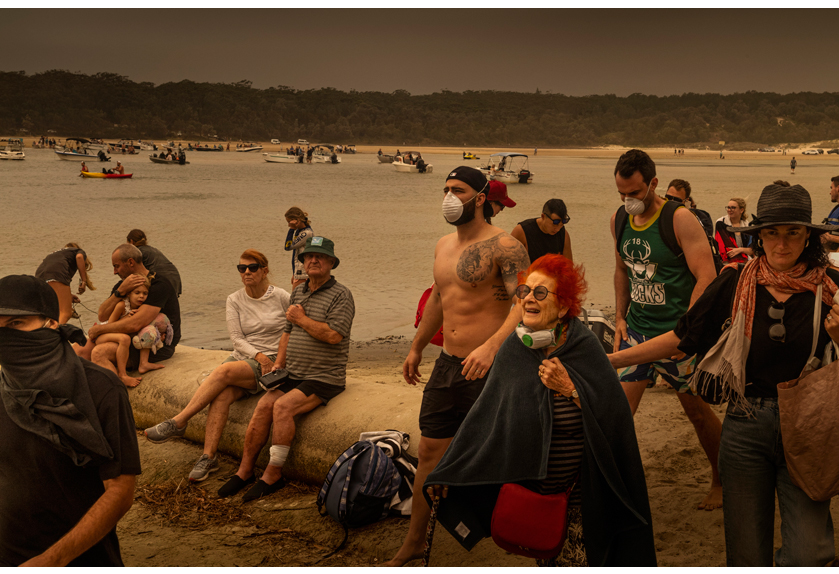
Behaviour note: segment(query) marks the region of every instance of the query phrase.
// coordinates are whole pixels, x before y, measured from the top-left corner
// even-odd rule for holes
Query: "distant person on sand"
[[[747,204],[745,199],[736,197],[730,199],[726,207],[726,215],[718,219],[715,225],[715,236],[721,257],[725,263],[746,263],[754,253],[752,246],[754,238],[752,234],[744,232],[748,225],[748,217],[746,211]],[[731,227],[742,228],[743,232],[739,231],[734,232],[728,231]]]
[[[136,247],[127,243],[119,246],[112,254],[111,258],[115,274],[123,279],[113,287],[110,297],[101,304],[98,311],[99,322],[107,322],[117,306],[124,305],[124,299],[148,277],[150,281],[149,294],[143,304],[130,316],[116,323],[96,324],[90,328],[88,336],[95,340],[100,335],[108,333],[136,333],[154,321],[161,312],[170,320],[173,331],[172,344],[166,344],[148,359],[152,364],[171,358],[181,337],[181,318],[177,294],[170,282],[151,273],[142,263],[142,252]],[[116,353],[119,346],[115,343],[104,343],[95,346],[92,353],[93,362],[116,373]],[[139,365],[139,351],[132,346],[129,350],[127,370],[135,370]],[[136,384],[133,380],[125,384],[132,386]],[[136,377],[138,383],[142,377]]]
[[[564,226],[571,220],[563,200],[554,198],[549,200],[544,204],[541,215],[537,218],[523,220],[512,230],[511,235],[523,244],[531,262],[548,253],[560,254],[573,261],[570,236]]]
[[[528,267],[527,252],[521,244],[504,231],[487,223],[485,218],[492,213],[487,197],[489,184],[484,174],[472,167],[460,166],[449,173],[444,190],[443,215],[456,231],[441,238],[435,248],[434,285],[409,353],[403,366],[403,377],[412,386],[422,381],[419,369],[424,349],[442,326],[444,334],[443,349],[424,388],[419,420],[420,431],[419,461],[413,491],[421,494],[426,476],[436,467],[471,407],[480,394],[500,346],[513,331],[522,314],[513,301],[519,273]],[[415,496],[408,532],[401,548],[386,565],[399,566],[422,556],[430,509],[423,496]]]
[[[232,496],[254,481],[254,485],[241,498],[246,502],[270,495],[287,485],[282,472],[296,433],[295,418],[326,404],[345,390],[350,338],[355,312],[354,300],[349,289],[335,280],[331,273],[340,263],[334,252],[334,243],[325,237],[315,236],[309,239],[301,255],[308,278],[305,283],[294,288],[286,316],[287,320],[272,368],[276,370],[286,369],[288,376],[276,389],[267,392],[260,398],[247,429],[241,463],[237,472],[218,492],[219,497]],[[255,481],[254,469],[257,459],[271,431],[270,459],[260,479]]]
[[[268,261],[264,254],[249,248],[240,256],[237,268],[244,287],[228,296],[226,303],[226,322],[233,348],[231,355],[202,382],[185,408],[175,416],[145,430],[145,435],[150,442],[162,443],[174,438],[184,436],[189,420],[209,405],[204,436],[204,451],[189,475],[190,482],[201,482],[219,468],[217,448],[227,420],[230,407],[234,402],[263,392],[258,383],[260,377],[272,372],[278,346],[286,325],[286,313],[289,307],[290,295],[287,291],[270,284]]]
[[[307,240],[315,235],[314,234],[307,213],[298,207],[291,207],[284,215],[289,227],[284,245],[284,251],[292,251],[292,274],[291,283],[293,288],[306,281],[307,277],[303,262],[299,257],[306,245]]]
[[[674,328],[678,320],[699,297],[716,275],[711,249],[704,231],[696,217],[677,203],[660,198],[655,192],[658,181],[654,161],[644,152],[634,148],[621,156],[614,171],[617,190],[625,204],[611,218],[610,231],[615,241],[616,266],[615,271],[616,327],[614,351],[631,348]],[[711,465],[712,475],[711,490],[697,508],[711,510],[722,506],[722,491],[717,465],[721,427],[720,421],[705,401],[691,390],[689,382],[695,368],[696,357],[682,354],[677,357],[641,363],[619,370],[618,374],[633,413],[637,411],[645,391],[656,374],[673,387],[682,406],[695,429]]]
[[[44,259],[35,272],[36,277],[45,281],[56,293],[59,303],[60,314],[58,320],[60,324],[65,324],[73,315],[72,304],[78,301],[78,297],[71,293],[70,283],[77,270],[79,274],[78,296],[83,294],[87,288],[96,289],[91,280],[89,275],[92,265],[84,250],[76,243],[70,242],[61,249],[51,253]]]
[[[795,157],[793,157],[790,163],[791,174],[794,174],[796,168],[797,162]]]
[[[167,343],[171,343],[174,333],[170,322],[164,313],[159,313],[150,324],[144,327],[132,337],[129,333],[113,332],[100,335],[95,341],[95,345],[107,343],[117,343],[115,366],[119,377],[127,387],[136,387],[140,382],[139,378],[130,377],[127,373],[127,363],[129,355],[129,350],[132,346],[139,350],[138,372],[143,373],[164,368],[164,365],[153,364],[149,360],[150,353],[155,353]],[[116,305],[107,323],[112,324],[130,317],[136,313],[145,302],[148,297],[151,282],[148,278],[141,276],[144,282],[132,290],[124,301],[124,305]],[[94,343],[92,337],[89,343]]]
[[[138,248],[142,254],[143,264],[148,270],[154,273],[158,278],[166,280],[170,283],[179,297],[182,293],[182,281],[178,270],[172,262],[158,249],[147,244],[147,237],[143,230],[139,229],[133,229],[127,235],[126,242]]]

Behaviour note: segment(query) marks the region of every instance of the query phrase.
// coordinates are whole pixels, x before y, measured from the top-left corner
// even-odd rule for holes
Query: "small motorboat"
[[[304,156],[291,155],[285,154],[276,154],[262,153],[263,157],[266,162],[273,163],[303,163],[304,159]]]
[[[133,175],[133,173],[121,174],[109,174],[93,172],[81,172],[81,175],[86,178],[95,178],[118,179],[131,178]]]
[[[264,147],[254,142],[250,142],[242,145],[241,147],[237,147],[236,152],[248,152],[261,151]]]
[[[480,159],[480,157],[473,153],[469,152],[463,152],[463,159],[470,160],[476,160]]]
[[[79,160],[92,159],[106,162],[112,159],[108,156],[100,149],[95,155],[92,150],[88,152],[88,151],[77,152],[72,150],[65,151],[55,150],[55,154],[61,159],[76,161]]]
[[[10,138],[7,140],[0,140],[0,143],[6,143],[0,150],[0,160],[25,160],[25,154],[23,150],[24,146],[22,138]]]
[[[402,154],[403,155],[396,156],[392,164],[397,172],[408,173],[433,173],[433,165],[428,164],[424,161],[420,152],[413,152],[409,151]]]
[[[533,179],[533,173],[529,170],[528,163],[528,156],[524,154],[509,152],[499,152],[491,155],[488,164],[477,168],[491,180],[507,183],[532,183]]]
[[[224,151],[224,147],[218,146],[210,147],[205,144],[204,146],[197,145],[192,147],[190,151],[207,152],[220,152]]]
[[[380,154],[382,155],[378,155],[378,160],[380,163],[387,164],[393,163],[394,159],[393,155]]]
[[[142,151],[157,151],[158,149],[157,145],[153,142],[148,142],[141,140],[139,140],[139,146]]]
[[[152,154],[153,155],[149,155],[149,159],[154,163],[162,164],[177,165],[187,165],[191,162],[186,161],[184,156],[184,161],[182,161],[175,156],[170,160],[163,157],[158,157]]]
[[[339,164],[343,161],[337,154],[333,145],[327,144],[318,144],[313,146],[312,163],[331,164]]]

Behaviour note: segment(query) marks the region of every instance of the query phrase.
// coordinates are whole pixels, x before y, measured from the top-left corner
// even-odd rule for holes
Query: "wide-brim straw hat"
[[[812,206],[811,197],[808,191],[800,185],[786,186],[773,184],[766,186],[762,191],[757,206],[757,214],[748,227],[727,227],[729,232],[755,233],[761,229],[772,226],[781,225],[798,225],[821,231],[839,231],[839,226],[816,224],[812,223]]]

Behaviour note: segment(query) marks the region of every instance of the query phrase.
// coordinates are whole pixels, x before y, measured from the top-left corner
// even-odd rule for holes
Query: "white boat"
[[[139,146],[141,150],[146,151],[157,151],[158,148],[154,142],[146,142],[142,140],[139,140]]]
[[[384,163],[386,164],[393,163],[394,159],[393,155],[382,154],[377,156],[380,163]]]
[[[263,157],[266,162],[275,163],[303,163],[299,161],[305,158],[301,156],[282,154],[276,154],[262,153]]]
[[[433,165],[425,163],[420,152],[414,152],[408,151],[396,156],[393,161],[392,164],[397,172],[408,173],[433,173]]]
[[[25,154],[23,150],[24,146],[22,138],[8,138],[10,139],[0,141],[0,143],[6,144],[0,150],[0,160],[25,160]]]
[[[70,152],[74,151],[86,154],[91,154],[95,157],[99,151],[107,152],[108,148],[108,144],[98,141],[82,138],[75,138],[71,137],[66,139],[64,145],[56,145],[54,149],[58,151]]]
[[[96,153],[89,153],[72,151],[72,150],[65,151],[61,150],[55,150],[56,155],[61,159],[75,161],[89,159],[104,161],[110,161],[110,157],[106,156],[104,152],[100,150]]]
[[[327,144],[319,144],[314,146],[314,150],[312,156],[312,163],[333,164],[339,164],[343,161],[336,153],[334,146]]]
[[[528,156],[524,154],[509,152],[502,152],[490,155],[489,162],[484,166],[479,167],[479,170],[486,175],[488,179],[506,183],[532,183],[533,179],[533,173],[529,170],[528,163]]]
[[[263,148],[263,146],[253,142],[245,144],[244,143],[241,147],[237,147],[236,152],[246,152],[261,151]]]

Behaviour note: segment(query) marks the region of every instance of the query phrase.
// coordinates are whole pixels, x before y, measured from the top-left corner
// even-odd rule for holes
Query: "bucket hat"
[[[41,315],[59,321],[59,305],[58,298],[54,290],[43,280],[30,275],[10,275],[0,279],[0,315],[11,316]]]
[[[839,226],[816,224],[812,223],[812,206],[811,197],[808,191],[800,185],[786,186],[772,184],[767,186],[762,191],[757,206],[757,214],[747,228],[728,226],[728,231],[754,233],[766,227],[778,225],[799,225],[821,231],[839,231]]]
[[[334,269],[338,267],[340,261],[334,253],[334,243],[333,241],[321,236],[315,236],[307,239],[305,247],[302,252],[298,255],[298,261],[303,262],[305,253],[321,253],[332,257],[335,261],[332,268]]]

